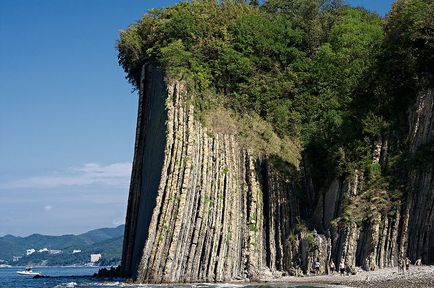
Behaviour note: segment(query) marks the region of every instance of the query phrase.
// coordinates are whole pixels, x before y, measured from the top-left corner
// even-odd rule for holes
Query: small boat
[[[41,274],[38,272],[33,272],[31,267],[29,267],[27,268],[23,271],[19,271],[15,272],[19,275],[26,276],[36,276]]]

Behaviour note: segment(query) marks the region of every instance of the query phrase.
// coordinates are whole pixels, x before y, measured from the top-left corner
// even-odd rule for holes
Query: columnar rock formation
[[[263,276],[276,276],[310,271],[318,258],[323,273],[331,260],[337,262],[343,257],[350,266],[361,266],[366,269],[397,265],[398,254],[408,252],[413,258],[422,255],[427,262],[432,252],[433,190],[433,165],[409,171],[411,192],[407,194],[406,205],[397,202],[385,213],[375,210],[369,218],[358,224],[352,221],[340,226],[331,221],[343,213],[344,203],[356,197],[363,190],[364,173],[358,170],[350,177],[334,180],[327,191],[316,197],[310,184],[308,164],[300,165],[300,183],[287,182],[264,154],[260,155],[241,145],[234,135],[218,133],[209,129],[196,120],[191,98],[183,82],[165,80],[163,73],[152,64],[143,67],[140,93],[135,152],[128,205],[122,264],[123,274],[138,281],[154,283],[247,280],[259,279]],[[408,140],[413,153],[433,138],[433,97],[431,91],[420,95],[415,111],[411,115],[412,131]],[[386,162],[387,141],[383,141],[374,149],[373,162]],[[322,235],[296,229],[301,216],[309,219]],[[309,197],[307,207],[302,207],[295,193],[300,186]]]
[[[404,239],[402,245],[412,259],[422,256],[426,263],[434,260],[434,163],[433,159],[421,159],[423,164],[413,168],[409,171],[407,192],[408,192],[406,199],[407,205],[404,211]],[[434,142],[434,100],[433,89],[429,89],[419,95],[414,106],[410,111],[409,122],[409,135],[407,141],[409,145],[410,153],[414,155],[422,148],[431,145],[431,150]]]
[[[398,265],[399,256],[408,256],[413,262],[418,258],[422,258],[424,263],[431,263],[434,259],[434,191],[433,162],[426,158],[416,165],[411,165],[406,172],[408,174],[402,176],[406,185],[403,189],[405,193],[403,199],[388,204],[387,211],[381,211],[377,206],[360,208],[373,210],[370,217],[357,224],[355,219],[343,225],[331,225],[331,220],[345,213],[343,203],[353,200],[364,190],[365,179],[363,171],[355,170],[352,176],[332,181],[327,191],[320,195],[313,217],[314,223],[325,230],[331,228],[332,252],[332,259],[337,262],[342,258],[351,266],[359,266],[367,270],[394,266]],[[407,144],[409,153],[415,157],[419,149],[426,145],[432,145],[434,138],[433,128],[434,116],[433,90],[429,89],[419,94],[414,105],[409,110],[409,126]],[[382,165],[387,165],[389,144],[386,137],[373,144],[373,162]],[[353,216],[358,211],[351,211]]]
[[[161,72],[153,66],[145,66],[143,74],[143,86],[140,94],[138,124],[135,157],[130,192],[122,265],[124,272],[142,282],[213,281],[227,281],[237,279],[256,279],[265,267],[275,270],[283,270],[291,265],[285,262],[288,258],[286,240],[298,214],[298,204],[289,185],[279,180],[279,174],[268,165],[266,159],[256,159],[248,149],[240,147],[233,135],[213,134],[194,119],[194,108],[187,100],[186,88],[181,82],[165,83]]]

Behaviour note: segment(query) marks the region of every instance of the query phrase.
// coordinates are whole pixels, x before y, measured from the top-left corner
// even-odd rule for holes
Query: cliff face
[[[162,81],[163,73],[154,67],[150,67],[142,70],[136,136],[135,151],[126,219],[123,250],[122,267],[124,271],[129,271],[133,277],[136,277],[137,268],[148,232],[153,210],[155,206],[165,154],[166,136],[165,129],[167,118],[165,102],[166,102],[167,94],[166,86]]]
[[[431,263],[434,259],[434,162],[427,159],[422,159],[422,164],[417,167],[411,169],[408,174],[407,200],[407,205],[404,212],[403,247],[408,249],[408,254],[414,259],[421,256],[426,263]],[[410,111],[409,115],[410,132],[407,141],[409,145],[409,151],[414,155],[422,148],[428,145],[433,145],[434,137],[434,100],[433,89],[428,89],[426,92],[420,93],[413,108]]]
[[[233,279],[256,278],[265,260],[272,266],[283,267],[282,259],[284,240],[298,213],[292,194],[285,185],[279,185],[278,177],[263,160],[254,159],[250,152],[240,147],[233,136],[217,134],[210,136],[206,128],[194,119],[194,107],[188,104],[185,86],[178,82],[167,84],[163,81],[163,75],[153,65],[144,68],[140,97],[136,149],[129,201],[122,267],[125,273],[134,277],[140,282],[213,281],[225,281]],[[265,194],[264,187],[271,192]],[[265,241],[264,234],[271,241]]]
[[[335,261],[344,258],[348,264],[370,270],[391,266],[396,266],[400,255],[408,256],[413,262],[420,256],[424,263],[431,263],[434,259],[433,232],[434,210],[434,191],[433,162],[428,159],[421,159],[416,165],[410,164],[402,176],[405,183],[403,200],[397,200],[387,204],[387,208],[378,208],[386,205],[379,203],[370,207],[353,206],[351,216],[354,220],[342,225],[332,225],[332,220],[346,213],[344,203],[359,201],[365,188],[366,182],[366,171],[355,170],[351,176],[333,180],[328,189],[319,194],[319,198],[312,216],[313,221],[317,226],[326,231],[330,228],[332,241],[332,257]],[[408,110],[408,138],[401,141],[406,142],[407,151],[412,157],[416,157],[420,150],[433,143],[433,92],[431,88],[419,94],[414,105]],[[384,137],[373,144],[372,155],[372,162],[381,166],[385,166],[389,160],[388,155],[391,148],[388,139]],[[356,219],[357,209],[370,210],[369,217],[358,222]]]
[[[418,165],[408,165],[406,175],[402,175],[405,183],[403,200],[397,200],[388,204],[387,210],[375,207],[352,207],[354,211],[358,208],[371,210],[370,216],[359,223],[353,220],[343,225],[332,225],[331,220],[345,213],[343,203],[357,200],[364,187],[366,181],[364,172],[356,169],[350,177],[334,180],[326,191],[321,194],[313,216],[314,223],[325,230],[330,229],[332,241],[332,257],[334,261],[344,258],[349,265],[362,267],[367,270],[372,270],[385,267],[396,266],[400,255],[408,256],[413,262],[420,257],[424,263],[431,263],[434,259],[434,227],[434,191],[433,162],[427,159],[422,159]],[[408,153],[414,157],[423,146],[432,145],[434,139],[433,130],[433,118],[434,112],[432,88],[418,94],[416,102],[409,110],[407,147]],[[386,137],[373,144],[372,161],[383,166],[389,161],[388,152],[391,148]]]
[[[357,170],[352,177],[334,180],[327,191],[316,197],[310,184],[308,164],[300,166],[300,183],[293,183],[285,179],[266,156],[255,156],[253,152],[241,145],[233,135],[212,132],[195,119],[194,109],[184,84],[178,81],[168,82],[164,80],[164,74],[153,65],[143,67],[141,83],[135,152],[128,205],[122,264],[123,274],[140,282],[181,282],[253,280],[266,276],[294,275],[312,270],[314,260],[320,260],[320,272],[325,272],[330,260],[337,262],[344,257],[350,266],[361,266],[367,269],[396,265],[398,254],[408,252],[411,257],[423,256],[428,262],[432,250],[433,190],[432,164],[409,172],[409,191],[405,205],[396,202],[387,214],[381,210],[375,211],[361,223],[349,222],[343,225],[337,225],[331,221],[343,213],[345,203],[357,196],[363,188],[364,174]],[[432,141],[433,102],[432,91],[421,94],[416,110],[410,114],[412,126],[408,142],[414,154],[418,147]],[[301,216],[310,217],[315,226],[322,234],[317,235],[299,228],[297,223]],[[387,141],[382,141],[377,153],[373,153],[373,161],[381,162],[387,150]],[[296,196],[297,186],[303,187],[302,193],[308,196],[303,205]]]

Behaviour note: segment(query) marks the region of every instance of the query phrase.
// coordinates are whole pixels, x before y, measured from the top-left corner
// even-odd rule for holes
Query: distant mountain
[[[121,225],[115,228],[104,228],[92,230],[78,236],[82,239],[85,239],[86,241],[90,241],[94,243],[116,238],[123,236],[124,232],[125,225]]]
[[[104,260],[120,259],[122,251],[122,245],[124,229],[124,224],[114,228],[104,228],[92,230],[82,234],[76,235],[49,236],[37,234],[33,234],[26,237],[19,237],[8,235],[0,237],[0,259],[7,261],[10,264],[14,264],[13,259],[14,256],[23,256],[22,260],[14,263],[24,265],[33,261],[37,264],[41,261],[45,261],[49,265],[62,265],[83,264],[74,262],[75,261],[84,262],[89,261],[89,255],[93,253],[98,253],[102,254]],[[40,253],[36,252],[29,256],[26,255],[26,249],[34,249],[38,251],[45,248],[52,250],[62,250],[61,255],[52,255],[48,252]],[[81,253],[72,254],[72,250],[81,250]]]

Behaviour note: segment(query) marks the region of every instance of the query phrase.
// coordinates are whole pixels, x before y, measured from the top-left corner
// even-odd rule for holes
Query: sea
[[[188,285],[184,284],[176,285],[148,285],[150,284],[134,285],[120,282],[97,280],[91,277],[94,273],[98,272],[99,267],[49,267],[33,268],[33,272],[39,272],[43,275],[49,277],[36,279],[26,276],[20,276],[15,272],[24,270],[24,268],[14,267],[12,268],[0,268],[0,288],[83,288],[111,288],[128,287],[132,288],[136,287],[155,288],[285,288],[292,287],[302,288],[325,287],[327,286],[288,285],[280,284],[247,285],[237,284],[194,284]]]

